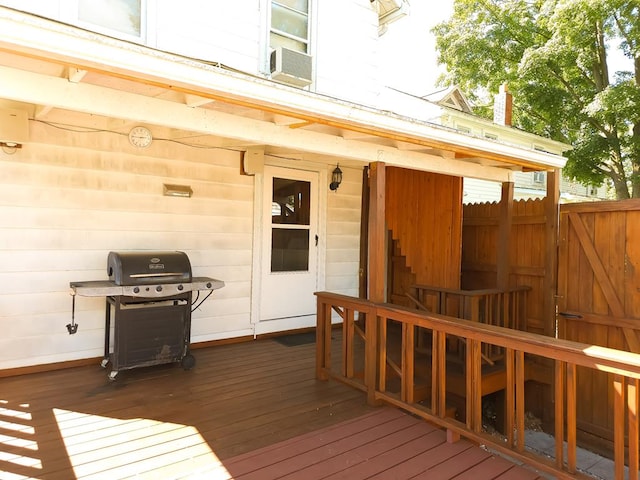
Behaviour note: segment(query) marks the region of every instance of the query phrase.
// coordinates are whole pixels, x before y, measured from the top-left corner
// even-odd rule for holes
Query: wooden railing
[[[576,381],[580,368],[607,372],[610,378],[609,391],[598,393],[615,397],[614,420],[614,445],[615,479],[625,479],[625,437],[628,443],[629,479],[638,479],[639,459],[639,428],[638,418],[640,375],[640,355],[596,346],[567,341],[501,327],[393,306],[326,292],[317,294],[317,357],[316,372],[319,379],[336,378],[366,392],[370,403],[388,402],[445,428],[450,438],[464,436],[561,478],[590,478],[577,471]],[[525,448],[525,403],[526,359],[530,355],[550,360],[554,366],[555,461]],[[483,344],[499,347],[506,353],[501,364],[505,377],[505,426],[503,440],[482,430],[482,387],[483,377],[481,348]],[[466,347],[463,372],[466,397],[464,422],[447,416],[447,339],[451,336],[465,340]],[[425,404],[415,399],[416,381],[416,332],[419,328],[429,331],[432,339],[429,369],[430,377],[430,400]],[[341,361],[332,366],[331,350],[332,312],[338,312],[342,318]],[[387,369],[389,357],[396,354],[399,378]],[[390,341],[390,324],[400,326],[396,344]],[[363,356],[360,371],[354,366],[360,362],[359,354]],[[566,452],[562,447],[566,440]]]
[[[527,294],[532,289],[528,286],[511,287],[505,290],[495,289],[469,290],[461,290],[422,285],[412,285],[406,295],[416,308],[423,311],[467,320],[519,330],[526,331],[527,321]],[[495,345],[483,344],[481,353],[483,361],[491,365],[504,357],[504,349]],[[464,338],[459,343],[465,344]]]
[[[412,285],[407,296],[418,308],[429,312],[494,325],[526,331],[527,313],[527,293],[532,289],[527,286],[512,287],[504,290],[497,289],[465,290],[449,289],[423,285]]]

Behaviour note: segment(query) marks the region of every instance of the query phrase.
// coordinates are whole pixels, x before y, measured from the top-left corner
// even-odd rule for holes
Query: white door
[[[277,167],[265,166],[264,175],[263,220],[263,242],[260,319],[269,320],[315,314],[316,304],[314,293],[317,289],[318,255],[318,173]]]

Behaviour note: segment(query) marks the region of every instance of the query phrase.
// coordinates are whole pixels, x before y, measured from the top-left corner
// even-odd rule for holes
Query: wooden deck
[[[322,382],[315,380],[315,351],[312,343],[288,347],[273,339],[195,350],[197,367],[187,372],[172,364],[121,372],[116,382],[110,382],[100,365],[0,379],[0,479],[7,480],[30,478],[48,480],[144,478],[155,479],[187,478],[222,479],[416,478],[531,479],[538,475],[494,456],[466,441],[449,444],[443,431],[391,407],[370,408],[363,393],[334,381]]]

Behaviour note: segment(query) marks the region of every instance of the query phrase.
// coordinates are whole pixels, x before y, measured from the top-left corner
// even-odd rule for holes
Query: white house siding
[[[197,149],[159,140],[145,150],[129,147],[126,136],[106,132],[84,133],[70,132],[32,121],[30,145],[10,155],[0,150],[0,284],[0,321],[3,331],[0,341],[0,369],[94,357],[103,355],[105,298],[77,297],[76,304],[77,335],[68,335],[65,325],[71,321],[70,281],[107,279],[106,261],[109,250],[147,249],[152,250],[184,250],[191,259],[194,275],[219,278],[227,284],[193,313],[193,342],[252,333],[249,322],[253,200],[253,178],[240,175],[240,153],[231,151]],[[194,192],[192,199],[162,196],[163,183],[190,184]]]
[[[248,73],[257,74],[260,70],[259,61],[260,57],[261,33],[266,21],[266,12],[260,11],[260,2],[256,0],[235,0],[231,2],[213,2],[209,0],[191,0],[186,2],[159,2],[157,6],[157,19],[155,29],[155,46],[152,38],[148,38],[148,43],[158,49],[208,61],[217,62]]]
[[[0,4],[7,7],[16,9],[21,11],[28,12],[47,18],[56,19],[60,19],[60,0],[2,0]]]
[[[362,184],[362,169],[342,167],[343,175],[343,181],[337,191],[328,191],[327,208],[326,243],[327,247],[326,260],[326,277],[325,286],[326,290],[347,295],[358,296],[358,283],[360,237],[361,198]]]
[[[378,69],[379,61],[377,57],[378,39],[378,21],[375,9],[368,0],[317,1],[317,17],[314,23],[319,31],[315,37],[316,45],[314,49],[316,80],[313,91],[367,105],[375,105],[380,91]]]
[[[501,198],[501,184],[497,182],[492,182],[484,180],[469,178],[464,178],[463,187],[463,203],[468,204],[490,202],[499,202]]]

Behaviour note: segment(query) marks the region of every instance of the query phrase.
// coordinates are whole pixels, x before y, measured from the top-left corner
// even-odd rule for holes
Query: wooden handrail
[[[461,435],[496,449],[561,478],[590,478],[579,473],[576,466],[577,426],[575,411],[577,366],[613,373],[610,387],[616,399],[614,413],[616,419],[614,437],[615,479],[624,479],[625,451],[625,437],[629,438],[629,478],[638,478],[639,460],[638,390],[640,386],[640,355],[608,348],[552,338],[527,332],[419,311],[388,304],[379,304],[334,293],[317,292],[318,314],[317,374],[320,379],[336,378],[366,391],[371,403],[385,401],[442,426],[455,435]],[[554,361],[556,461],[524,449],[524,393],[526,355],[534,355]],[[506,443],[482,432],[482,366],[481,347],[484,343],[505,349],[504,370],[506,398]],[[346,323],[353,322],[353,312],[364,313],[366,324],[365,332],[364,374],[361,379],[352,371],[334,372],[331,367],[330,344],[331,311],[334,306],[351,313],[343,317]],[[463,338],[467,346],[465,355],[464,382],[466,386],[466,423],[446,417],[446,338],[450,335]],[[425,407],[414,400],[415,387],[414,334],[418,327],[432,332],[431,383],[431,408]],[[397,367],[402,382],[399,391],[389,392],[386,387],[387,349],[387,326],[390,319],[402,325],[400,358]],[[353,327],[343,325],[343,352],[355,355]],[[566,454],[562,451],[565,437],[567,444]]]

